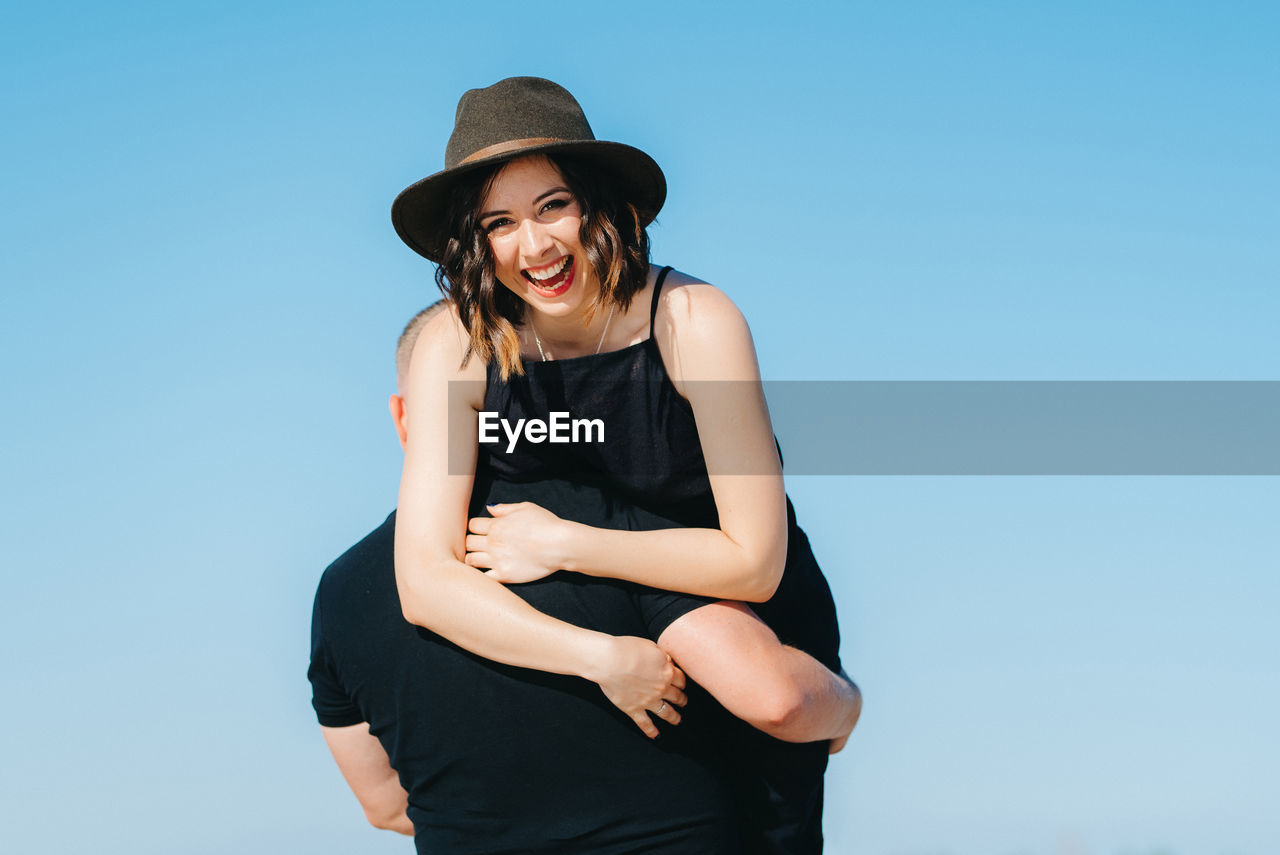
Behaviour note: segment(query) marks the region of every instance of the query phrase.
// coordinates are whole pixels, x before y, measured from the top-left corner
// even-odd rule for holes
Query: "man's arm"
[[[407,795],[381,743],[371,734],[367,722],[345,727],[322,727],[325,740],[346,781],[360,803],[369,822],[376,827],[412,836],[414,832],[413,826],[406,813]]]
[[[657,642],[691,678],[701,684],[730,712],[773,737],[790,742],[833,740],[833,750],[843,747],[861,712],[861,694],[854,683],[826,668],[809,655],[781,644],[772,630],[743,603],[724,601],[700,607],[680,617],[663,631]]]

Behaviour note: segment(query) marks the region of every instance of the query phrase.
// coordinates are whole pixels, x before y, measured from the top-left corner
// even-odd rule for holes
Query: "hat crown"
[[[493,170],[518,157],[533,154],[568,155],[610,177],[619,196],[636,208],[639,226],[648,226],[662,207],[666,194],[666,180],[656,162],[641,150],[620,143],[597,140],[578,102],[567,90],[552,81],[534,77],[512,77],[488,87],[466,91],[457,105],[454,129],[445,150],[445,169],[413,183],[398,195],[392,206],[392,221],[397,232],[410,248],[432,261],[440,263],[450,239],[450,201],[457,183],[476,170]]]
[[[455,117],[455,126],[446,148],[445,168],[450,169],[479,152],[494,146],[525,140],[596,140],[580,104],[566,89],[549,80],[533,77],[512,77],[484,88],[468,90],[459,101]]]

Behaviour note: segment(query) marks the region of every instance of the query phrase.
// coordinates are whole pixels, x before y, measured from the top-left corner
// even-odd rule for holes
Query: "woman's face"
[[[580,242],[582,211],[579,203],[556,166],[546,157],[533,155],[512,161],[496,175],[481,203],[479,225],[488,238],[498,280],[537,311],[559,316],[569,315],[585,307],[593,295],[595,285]]]

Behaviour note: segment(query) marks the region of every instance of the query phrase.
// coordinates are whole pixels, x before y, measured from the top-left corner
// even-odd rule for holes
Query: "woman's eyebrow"
[[[567,187],[557,186],[542,193],[533,200],[533,204],[536,205],[549,196],[563,192],[572,193]],[[478,216],[480,220],[497,215],[509,215],[511,212],[504,210],[486,211]]]
[[[557,186],[543,193],[534,199],[534,204],[537,204],[547,197],[562,192],[571,192],[567,187]]]

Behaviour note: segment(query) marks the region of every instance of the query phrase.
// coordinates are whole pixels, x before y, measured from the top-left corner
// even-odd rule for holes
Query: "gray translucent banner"
[[[1098,381],[774,381],[763,386],[788,475],[1280,475],[1280,382]],[[614,411],[611,401],[653,398],[652,392],[615,384],[607,390],[580,383],[551,391],[546,400],[559,402],[546,413],[560,410],[562,450],[574,454],[588,432],[573,433],[565,422],[599,420],[602,435],[587,455],[638,458],[641,449],[621,447],[630,431],[618,429],[623,410]],[[476,433],[458,428],[477,419],[475,412],[459,400],[475,400],[475,389],[456,388],[451,423],[451,471],[458,473],[474,459],[474,448],[460,440]],[[709,411],[740,406],[752,386],[735,383],[687,384],[685,392]],[[490,434],[501,439],[489,447],[499,452],[512,441],[529,442],[529,433],[515,439],[493,427],[489,416]],[[712,474],[756,474],[737,462],[733,471],[716,471]],[[550,427],[538,442],[551,444]],[[702,436],[704,449],[717,438]]]
[[[875,475],[1280,475],[1280,382],[925,382],[777,382],[764,385],[788,474]]]

